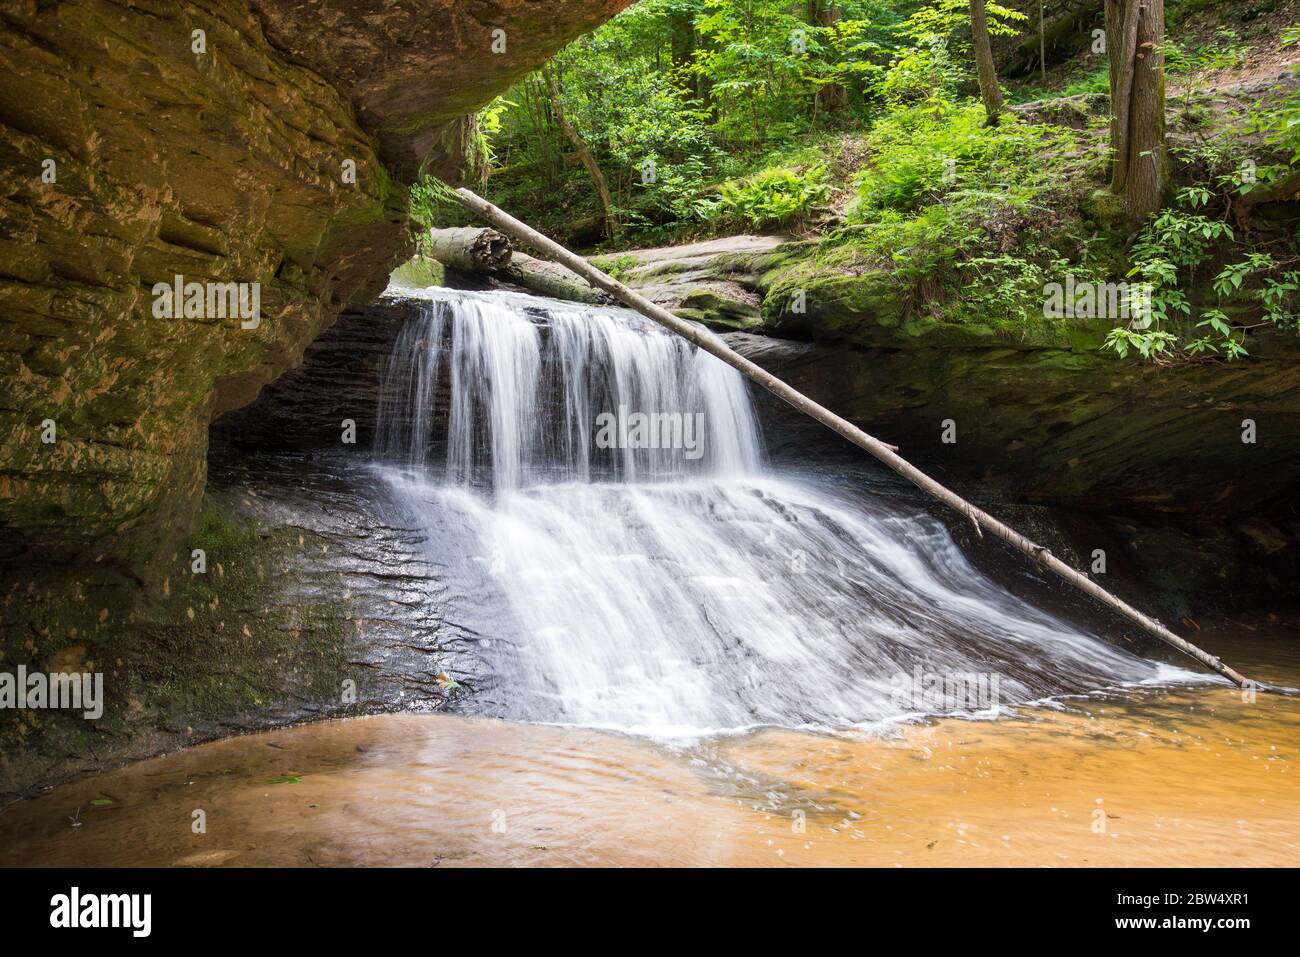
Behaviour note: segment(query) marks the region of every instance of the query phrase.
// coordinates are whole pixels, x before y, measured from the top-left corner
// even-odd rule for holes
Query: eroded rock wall
[[[236,0],[0,2],[0,156],[6,169],[0,199],[0,510],[5,651],[35,657],[43,644],[115,630],[142,586],[189,557],[184,544],[203,490],[208,423],[215,416],[253,400],[260,387],[300,361],[303,350],[347,304],[375,296],[408,247],[405,183],[428,157],[445,174],[459,161],[459,120],[570,39],[626,6],[628,0],[500,0],[450,3],[445,0],[325,0],[309,3]],[[260,325],[244,329],[239,318],[156,319],[152,286],[179,275],[187,281],[259,283]]]

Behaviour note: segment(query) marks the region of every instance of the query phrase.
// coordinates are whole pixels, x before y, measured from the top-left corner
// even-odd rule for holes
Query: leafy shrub
[[[951,53],[947,42],[940,38],[931,38],[901,53],[885,72],[876,92],[890,105],[897,106],[924,101],[934,97],[950,100],[969,78],[969,71]]]
[[[857,254],[872,264],[889,264],[902,285],[910,286],[909,307],[948,313],[953,320],[1007,327],[1042,322],[1043,286],[1050,278],[1070,267],[1078,276],[1086,267],[1069,261],[1088,254],[1074,227],[1080,223],[1056,212],[1067,204],[1047,196],[1072,177],[1085,179],[1070,131],[1046,125],[1029,125],[1008,114],[997,127],[986,127],[983,107],[975,102],[956,103],[935,97],[925,102],[895,109],[878,120],[871,133],[870,163],[857,176],[858,199],[848,213],[849,222],[836,239],[846,249],[829,257]]]
[[[1249,50],[1249,45],[1240,41],[1236,32],[1226,28],[1221,28],[1217,31],[1216,42],[1191,48],[1186,47],[1176,41],[1167,39],[1163,46],[1166,70],[1173,78],[1186,78],[1223,69],[1236,69],[1242,65]]]
[[[877,123],[872,132],[873,164],[857,178],[859,198],[851,217],[862,222],[887,209],[907,212],[947,194],[958,197],[991,190],[1004,196],[1006,202],[1023,204],[1046,183],[1051,164],[1045,154],[1056,147],[1065,152],[1061,131],[1045,126],[1028,126],[1008,116],[998,127],[986,127],[983,109],[977,104],[956,105],[936,98],[923,104],[892,112]]]
[[[774,227],[805,222],[819,204],[824,203],[829,194],[829,188],[825,181],[825,166],[809,166],[801,171],[784,167],[769,168],[744,179],[722,184],[720,210],[736,215],[755,228]]]
[[[473,217],[458,203],[449,197],[449,186],[432,176],[424,176],[411,185],[409,190],[411,219],[422,231],[431,228],[444,228],[466,225],[473,221]]]
[[[1287,162],[1293,165],[1300,164],[1300,93],[1292,92],[1283,96],[1264,100],[1253,106],[1250,118],[1250,129],[1263,135],[1267,145],[1287,152]]]
[[[1103,65],[1082,77],[1071,82],[1063,89],[1061,96],[1073,96],[1082,94],[1101,93],[1109,93],[1109,70],[1107,66]]]
[[[1175,331],[1181,319],[1189,326],[1195,310],[1185,291],[1198,268],[1222,256],[1223,248],[1237,245],[1231,226],[1204,213],[1214,194],[1206,186],[1187,187],[1178,192],[1174,205],[1157,213],[1137,236],[1132,249],[1134,265],[1129,274],[1151,284],[1151,323],[1146,329],[1117,328],[1110,331],[1105,346],[1125,357],[1131,349],[1145,358],[1173,356],[1180,347],[1188,355],[1220,356],[1229,360],[1247,356],[1242,328],[1234,325],[1222,307],[1202,308],[1196,316],[1195,331]],[[1237,303],[1279,328],[1295,329],[1298,324],[1297,310],[1300,306],[1300,271],[1286,268],[1269,253],[1247,248],[1241,251],[1244,258],[1225,264],[1213,278],[1212,287],[1221,304]]]

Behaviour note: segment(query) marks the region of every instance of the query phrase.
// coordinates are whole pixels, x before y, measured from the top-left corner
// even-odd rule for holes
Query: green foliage
[[[976,104],[955,104],[937,97],[921,104],[889,113],[872,130],[872,165],[858,177],[859,202],[850,213],[852,220],[864,221],[885,210],[907,212],[942,198],[950,203],[1025,207],[1049,182],[1047,160],[1053,151],[1066,152],[1065,132],[1048,126],[1031,126],[1010,118],[995,128],[986,126],[982,108]]]
[[[1239,299],[1256,305],[1263,319],[1281,328],[1297,329],[1297,293],[1300,288],[1300,271],[1282,268],[1272,254],[1252,250],[1242,261],[1226,265],[1214,279],[1213,288],[1221,299]]]
[[[955,320],[1003,326],[1042,321],[1043,285],[1071,264],[1056,242],[1071,245],[1069,224],[1058,220],[1055,238],[1041,225],[1052,217],[1044,205],[1049,192],[1066,175],[1069,131],[1043,125],[1030,126],[1009,115],[998,127],[987,127],[982,106],[974,102],[952,103],[936,96],[923,103],[896,108],[880,119],[871,132],[871,163],[857,176],[858,200],[849,211],[849,224],[831,243],[842,247],[831,259],[857,254],[874,263],[889,264],[903,285],[911,286],[910,307],[938,310],[951,301]],[[995,240],[998,235],[1017,237],[1014,248],[1006,248]]]
[[[899,35],[913,41],[898,53],[879,83],[878,92],[888,103],[896,105],[917,102],[934,96],[951,100],[963,86],[971,82],[969,31],[969,0],[933,0],[915,11],[898,29]],[[985,7],[991,36],[1015,36],[1019,31],[1016,24],[1027,21],[1027,15],[990,1]]]
[[[1132,347],[1144,358],[1173,357],[1180,349],[1190,356],[1216,356],[1231,360],[1247,356],[1243,326],[1235,323],[1226,310],[1230,306],[1278,327],[1296,329],[1300,295],[1300,270],[1287,268],[1270,253],[1240,245],[1230,224],[1206,214],[1217,195],[1208,185],[1181,188],[1172,206],[1155,215],[1138,235],[1132,247],[1133,266],[1128,275],[1152,284],[1150,327],[1112,329],[1105,345],[1125,357]],[[1225,250],[1240,250],[1241,259],[1224,263],[1209,284],[1220,305],[1196,310],[1186,290],[1195,283],[1197,270],[1223,255]],[[1242,191],[1247,186],[1228,176],[1218,180],[1225,191]]]
[[[754,228],[778,227],[804,222],[829,195],[829,187],[825,181],[825,166],[811,166],[801,170],[779,167],[767,169],[744,179],[723,184],[720,203],[723,210],[738,217]]]
[[[498,95],[487,107],[474,114],[471,130],[472,144],[470,148],[476,155],[477,168],[481,168],[486,174],[497,160],[493,143],[500,135],[503,128],[504,116],[508,110],[517,108],[518,104]]]
[[[1096,93],[1109,93],[1109,68],[1103,64],[1084,76],[1069,83],[1062,91],[1062,96],[1071,96]]]
[[[1177,206],[1159,212],[1138,235],[1132,249],[1133,264],[1128,276],[1150,284],[1150,318],[1138,328],[1113,328],[1105,344],[1125,358],[1131,345],[1145,359],[1171,354],[1180,338],[1169,328],[1192,314],[1192,308],[1182,284],[1208,257],[1218,240],[1233,238],[1233,232],[1227,224],[1194,211],[1208,202],[1210,195],[1206,188],[1194,187],[1180,191]],[[1238,347],[1226,328],[1215,342],[1207,339],[1195,349],[1196,353],[1212,350],[1235,354]],[[1215,330],[1213,321],[1203,320],[1201,324]]]
[[[719,132],[725,140],[757,144],[770,137],[779,138],[791,134],[796,117],[803,111],[793,104],[809,102],[812,86],[808,54],[818,55],[825,52],[825,36],[791,11],[797,9],[780,0],[754,0],[745,4],[726,0],[705,0],[703,15],[696,23],[700,34],[707,42],[697,53],[690,71],[710,82],[712,95],[720,99]]]
[[[978,318],[997,317],[994,324],[1025,327],[1042,319],[1043,291],[1048,283],[1055,282],[1070,269],[1079,270],[1054,250],[1041,246],[1031,246],[1016,253],[976,256],[958,264],[962,282],[961,293],[971,304]]]
[[[1229,28],[1220,28],[1216,34],[1215,42],[1189,47],[1173,39],[1167,39],[1163,46],[1166,72],[1174,78],[1193,78],[1202,74],[1224,69],[1235,69],[1241,66],[1249,49],[1248,45],[1240,41],[1238,34]]]
[[[1147,330],[1139,330],[1123,327],[1116,327],[1110,330],[1102,348],[1116,352],[1122,358],[1126,358],[1133,353],[1145,359],[1153,359],[1169,354],[1177,340],[1175,335],[1167,331],[1155,329]]]
[[[969,0],[933,0],[912,14],[900,28],[901,34],[921,43],[937,38],[946,39],[960,32],[969,32],[970,14]],[[1020,32],[1016,24],[1028,22],[1028,15],[993,2],[986,2],[985,9],[990,36],[1015,36]],[[962,50],[969,45],[963,36]]]
[[[1252,131],[1262,134],[1267,145],[1283,151],[1287,157],[1287,163],[1293,166],[1300,164],[1300,92],[1292,92],[1286,95],[1266,98],[1256,103],[1251,111],[1249,125]],[[1280,173],[1282,169],[1275,167],[1272,172]]]
[[[607,251],[693,239],[721,231],[826,228],[815,268],[894,277],[905,311],[1008,329],[1044,322],[1044,289],[1067,274],[1084,283],[1127,279],[1131,288],[1151,289],[1150,324],[1113,330],[1107,347],[1122,355],[1167,359],[1189,356],[1230,358],[1243,354],[1246,325],[1255,320],[1283,326],[1293,323],[1297,261],[1292,252],[1238,240],[1239,197],[1278,181],[1300,158],[1300,95],[1264,98],[1253,106],[1247,128],[1223,132],[1224,113],[1192,98],[1204,74],[1241,66],[1249,47],[1231,28],[1194,43],[1171,38],[1164,47],[1168,75],[1188,96],[1172,149],[1185,190],[1128,245],[1103,201],[1105,123],[1063,110],[1077,130],[1024,121],[1013,110],[991,128],[975,96],[967,0],[641,0],[551,60],[562,108],[604,172],[623,231],[614,241],[600,242],[603,218],[592,182],[556,121],[556,110],[539,75],[525,78],[476,118],[469,147],[492,167],[488,196],[571,246]],[[1064,82],[1008,89],[1008,100],[1107,92],[1110,77],[1104,59],[1083,57]],[[415,217],[422,225],[452,225],[466,218],[429,183],[412,189]],[[986,7],[995,38],[1035,31],[1034,19],[995,3]],[[1170,15],[1212,16],[1210,0],[1169,0]],[[600,260],[608,272],[622,276],[636,261],[615,255]],[[1242,157],[1242,132],[1259,134],[1267,148]],[[1282,44],[1300,43],[1298,27],[1285,33]]]
[[[894,60],[879,82],[876,92],[891,106],[906,105],[935,97],[945,100],[953,99],[962,85],[970,81],[970,71],[968,66],[953,56],[946,40],[938,37],[931,37],[904,51]]]
[[[735,207],[718,197],[723,182],[750,177],[771,167],[817,165],[821,157],[794,163],[775,155],[795,143],[817,139],[826,131],[851,127],[871,116],[887,66],[907,42],[896,30],[916,8],[918,0],[836,0],[837,17],[813,17],[817,5],[773,0],[642,0],[597,30],[571,43],[549,65],[560,85],[563,110],[591,150],[607,180],[624,230],[619,242],[637,244],[719,228],[742,217]],[[531,222],[579,245],[590,240],[592,222],[600,218],[594,188],[558,129],[544,84],[534,75],[505,93],[476,124],[493,167],[488,197],[528,213]],[[800,221],[810,204],[800,199],[793,211],[761,210],[766,221]],[[420,219],[441,224],[448,214],[417,196]],[[778,188],[768,199],[780,204]]]
[[[1266,145],[1283,153],[1286,161],[1250,169],[1251,175],[1244,177],[1238,175],[1235,184],[1240,192],[1244,194],[1261,184],[1266,184],[1281,177],[1300,163],[1300,92],[1293,91],[1279,96],[1265,96],[1252,107],[1247,125],[1249,131],[1262,135]],[[1286,49],[1300,44],[1300,24],[1283,31],[1280,49]]]
[[[412,219],[418,227],[425,229],[462,225],[469,221],[469,215],[452,196],[452,187],[434,176],[424,176],[410,187],[410,211]]]

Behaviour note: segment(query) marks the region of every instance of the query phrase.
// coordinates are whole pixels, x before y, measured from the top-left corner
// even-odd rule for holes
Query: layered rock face
[[[375,296],[408,246],[405,184],[427,159],[447,173],[460,160],[460,119],[570,39],[617,12],[629,0],[575,0],[247,2],[243,0],[124,3],[90,0],[66,3],[0,3],[0,149],[6,171],[0,205],[0,365],[0,522],[7,530],[0,548],[6,650],[35,656],[43,643],[113,630],[141,585],[188,561],[185,539],[203,489],[208,424],[215,415],[251,402],[263,385],[300,361],[303,350],[347,304]],[[256,285],[260,316],[165,318],[154,285],[188,282]]]

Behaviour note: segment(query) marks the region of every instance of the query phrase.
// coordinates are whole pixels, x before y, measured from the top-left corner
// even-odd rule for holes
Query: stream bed
[[[775,728],[672,746],[616,732],[479,718],[402,714],[324,722],[223,740],[78,781],[0,810],[0,865],[120,866],[559,865],[1185,866],[1291,865],[1300,853],[1300,697],[1260,693],[1252,703],[1224,683],[1097,693],[995,720],[931,719],[897,727],[887,733],[822,734]],[[1272,683],[1300,685],[1300,661],[1279,629],[1209,635],[1205,644]]]

